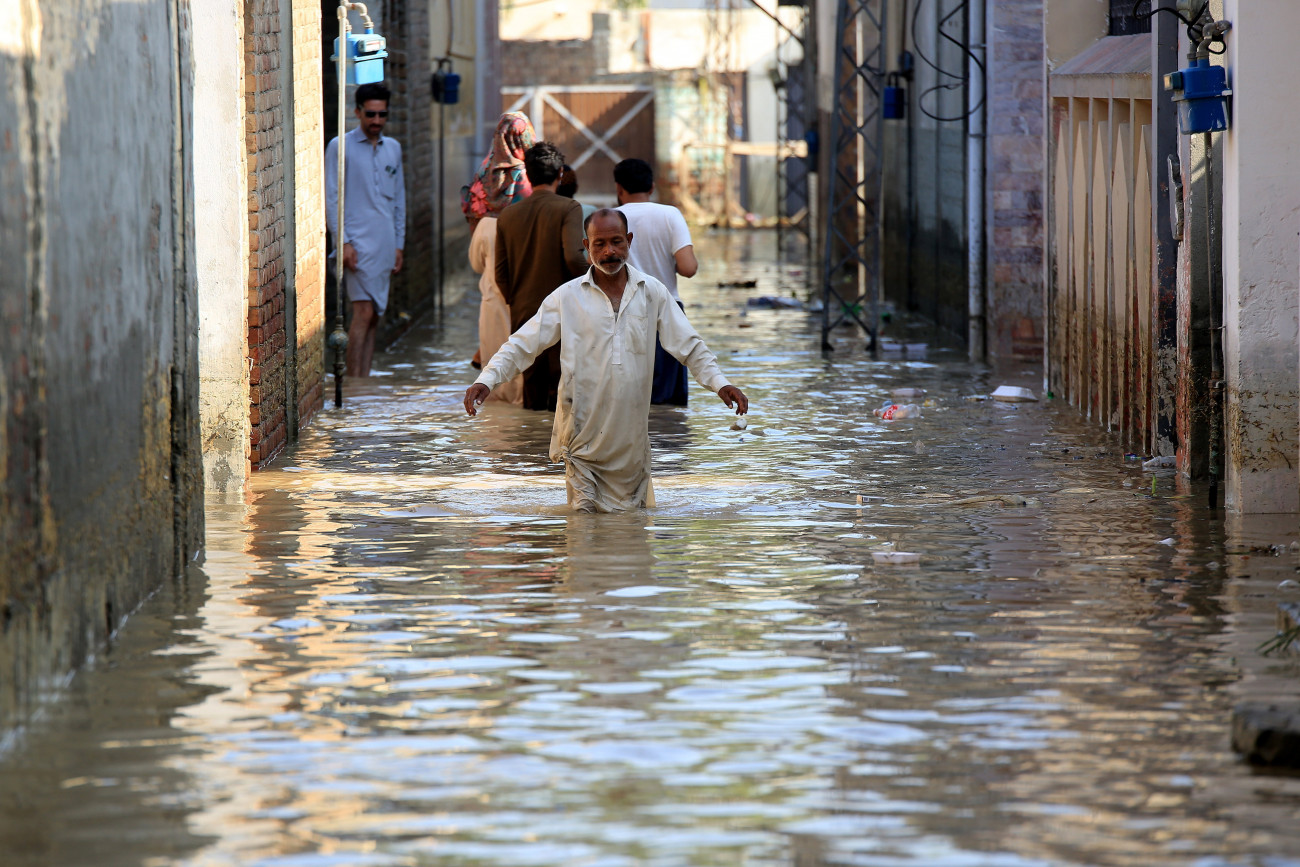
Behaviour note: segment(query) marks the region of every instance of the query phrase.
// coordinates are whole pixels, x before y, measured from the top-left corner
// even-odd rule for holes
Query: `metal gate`
[[[578,198],[593,204],[612,204],[615,197],[613,167],[624,158],[640,158],[655,166],[655,137],[654,92],[650,86],[543,86],[529,87],[506,87],[501,90],[506,111],[524,111],[533,123],[538,139],[551,141],[562,151],[578,176],[579,186]]]

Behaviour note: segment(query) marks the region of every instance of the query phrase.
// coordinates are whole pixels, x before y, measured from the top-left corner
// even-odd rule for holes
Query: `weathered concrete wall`
[[[1224,0],[1224,15],[1234,26],[1227,37],[1229,85],[1233,90],[1232,127],[1223,137],[1223,235],[1227,475],[1226,503],[1233,511],[1257,513],[1293,513],[1300,510],[1297,479],[1300,352],[1297,347],[1300,267],[1300,177],[1295,168],[1300,161],[1300,117],[1285,108],[1294,105],[1294,85],[1283,70],[1296,32],[1300,32],[1300,5],[1290,0]]]
[[[243,0],[210,0],[194,9],[194,29],[205,36],[194,44],[195,120],[195,202],[201,386],[200,402],[205,488],[210,492],[232,492],[241,489],[248,472],[249,422],[247,343],[247,283],[248,271],[247,192],[239,181],[246,176],[245,104],[243,86]]]
[[[125,615],[191,556],[200,542],[202,524],[198,432],[197,326],[190,174],[189,6],[176,1],[39,0],[10,5],[0,46],[0,252],[6,265],[0,283],[0,493],[0,720],[11,722],[30,709],[35,698],[100,647]]]

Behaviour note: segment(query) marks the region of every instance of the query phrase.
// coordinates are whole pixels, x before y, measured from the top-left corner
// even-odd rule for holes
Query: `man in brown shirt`
[[[505,208],[498,217],[495,268],[496,282],[510,308],[512,332],[517,330],[536,313],[544,299],[561,285],[587,271],[583,245],[582,208],[574,199],[558,196],[555,190],[566,159],[551,142],[539,142],[525,152],[525,171],[533,189],[530,196]],[[555,411],[560,374],[560,347],[556,344],[539,357],[523,375],[523,404],[525,408]]]

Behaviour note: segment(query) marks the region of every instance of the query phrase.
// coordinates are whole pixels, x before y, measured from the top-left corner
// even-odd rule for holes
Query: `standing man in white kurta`
[[[592,265],[586,274],[564,284],[546,297],[537,313],[519,328],[492,358],[465,394],[464,407],[472,417],[494,387],[509,380],[557,340],[561,346],[561,381],[550,449],[550,459],[565,463],[569,506],[579,511],[612,512],[654,505],[650,474],[648,422],[656,333],[664,349],[688,367],[695,378],[741,416],[749,410],[747,397],[727,381],[711,353],[661,282],[626,265],[631,237],[624,214],[604,208],[588,217],[584,244]]]
[[[406,214],[401,145],[394,139],[383,135],[391,94],[387,87],[377,82],[358,86],[355,96],[358,126],[346,134],[346,178],[343,250],[346,292],[353,309],[348,332],[347,377],[369,377],[378,323],[388,303],[390,277],[402,269]],[[337,245],[338,161],[338,137],[326,147],[326,217],[328,227]]]

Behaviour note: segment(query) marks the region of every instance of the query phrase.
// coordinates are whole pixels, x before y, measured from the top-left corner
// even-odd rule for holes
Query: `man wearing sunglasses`
[[[348,330],[347,377],[369,377],[378,323],[387,305],[390,277],[402,268],[406,213],[401,144],[384,134],[391,93],[381,82],[358,86],[355,95],[355,113],[360,125],[346,133],[346,186],[344,204],[344,282],[353,315]],[[328,144],[325,157],[326,179],[326,220],[337,246],[338,170],[338,138]]]

